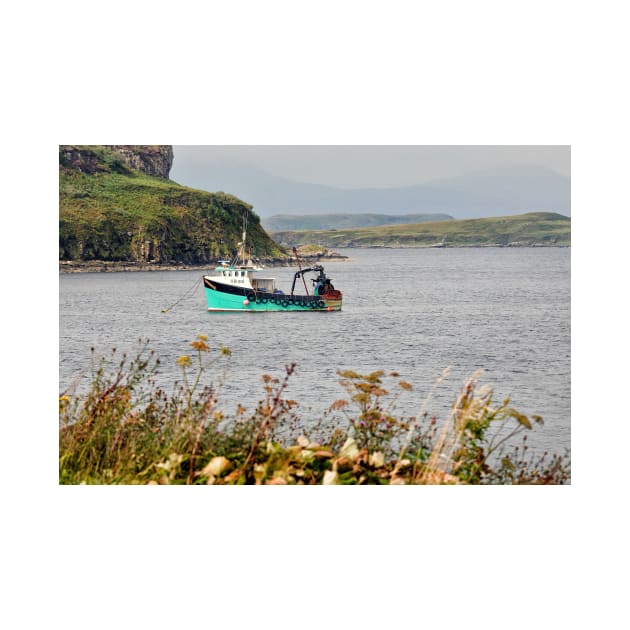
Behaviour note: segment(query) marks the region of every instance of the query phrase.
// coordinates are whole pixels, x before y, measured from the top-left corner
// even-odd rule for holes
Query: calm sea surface
[[[364,373],[376,370],[396,371],[415,387],[396,404],[399,411],[410,416],[418,413],[439,375],[449,366],[451,373],[432,396],[427,410],[444,419],[464,380],[478,369],[484,370],[480,382],[494,386],[496,402],[510,395],[513,406],[524,413],[542,415],[546,424],[529,435],[532,448],[562,452],[570,443],[570,248],[366,249],[340,250],[352,260],[325,264],[326,272],[345,296],[342,313],[247,313],[219,314],[207,313],[204,291],[200,283],[168,312],[163,314],[201,279],[201,271],[60,274],[60,391],[84,382],[90,367],[90,347],[107,356],[112,348],[133,353],[140,338],[148,339],[162,361],[161,384],[169,386],[182,375],[175,361],[180,355],[192,353],[188,345],[198,334],[206,334],[213,348],[224,344],[233,351],[220,395],[224,410],[231,413],[238,403],[252,409],[263,394],[262,375],[283,376],[285,364],[295,362],[298,366],[286,394],[299,402],[304,423],[311,423],[335,400],[346,394],[338,384],[337,369],[350,369]],[[289,291],[294,268],[267,269]],[[216,370],[212,376],[218,380],[222,373]]]

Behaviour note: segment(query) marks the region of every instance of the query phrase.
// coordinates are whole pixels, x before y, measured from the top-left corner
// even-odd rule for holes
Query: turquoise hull
[[[246,311],[255,312],[286,311],[290,312],[301,311],[313,311],[328,312],[341,310],[342,299],[328,299],[324,296],[301,296],[279,295],[257,292],[247,292],[247,294],[236,294],[215,290],[205,286],[206,297],[209,311]]]

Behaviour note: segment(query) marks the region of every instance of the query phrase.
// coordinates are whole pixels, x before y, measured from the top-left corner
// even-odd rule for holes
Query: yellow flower
[[[182,355],[177,359],[177,363],[182,367],[186,367],[191,365],[191,361],[190,356],[186,355]]]
[[[200,334],[199,336],[198,334],[198,338],[203,341],[207,341],[208,340],[208,336],[204,334]]]
[[[209,351],[210,349],[208,345],[203,341],[194,341],[190,344],[193,349],[201,351]]]

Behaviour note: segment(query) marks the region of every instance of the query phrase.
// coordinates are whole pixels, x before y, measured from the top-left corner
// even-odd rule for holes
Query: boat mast
[[[231,263],[233,267],[238,265],[239,259],[242,261],[242,265],[245,266],[246,264],[245,254],[246,248],[247,226],[247,210],[245,210],[243,216],[243,223],[242,240],[239,244],[239,249],[236,254],[234,259]]]
[[[244,211],[243,222],[242,242],[241,247],[241,255],[242,265],[246,265],[245,253],[246,251],[247,224],[247,210]]]

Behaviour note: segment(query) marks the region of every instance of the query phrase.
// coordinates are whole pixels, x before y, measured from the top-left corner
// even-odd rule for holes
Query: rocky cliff
[[[60,165],[89,174],[112,171],[124,173],[132,169],[149,176],[168,179],[173,160],[173,150],[171,146],[151,145],[108,145],[96,146],[60,145],[59,149],[60,159]],[[112,155],[108,155],[100,149],[109,149]]]
[[[106,145],[121,157],[124,163],[136,170],[149,176],[159,177],[168,179],[173,160],[173,151],[172,146],[165,146],[157,145],[153,146],[145,145]]]

